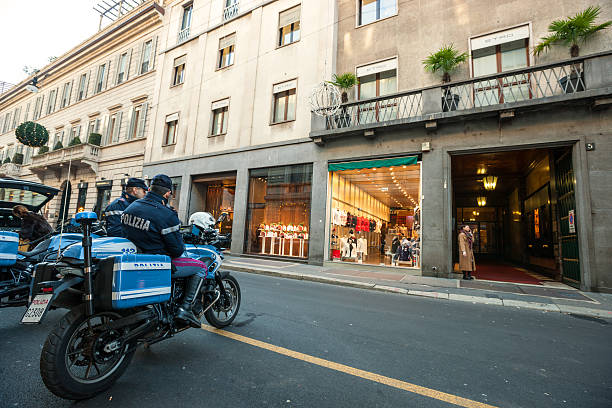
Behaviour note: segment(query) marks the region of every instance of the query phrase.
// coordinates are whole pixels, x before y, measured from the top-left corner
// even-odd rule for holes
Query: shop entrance
[[[192,181],[192,187],[189,206],[189,215],[199,211],[204,211],[209,213],[217,220],[223,211],[228,214],[227,219],[219,227],[221,234],[231,234],[232,230],[234,210],[234,202],[236,186],[236,172],[230,173],[222,173],[193,176]]]
[[[327,259],[333,262],[341,262],[394,267],[420,268],[421,232],[420,212],[421,164],[416,156],[330,164],[331,216],[330,236]]]
[[[503,152],[459,155],[452,156],[453,217],[453,256],[455,272],[459,272],[457,235],[462,226],[468,225],[472,231],[473,237],[472,246],[476,262],[476,271],[473,275],[478,279],[533,284],[544,284],[548,281],[562,281],[575,285],[580,285],[580,274],[575,216],[574,179],[572,162],[571,147],[519,150]]]

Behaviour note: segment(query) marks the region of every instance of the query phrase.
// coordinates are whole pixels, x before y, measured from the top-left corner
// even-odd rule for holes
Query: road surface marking
[[[291,350],[247,337],[234,333],[212,327],[208,325],[202,324],[202,329],[231,339],[309,363],[372,381],[392,387],[452,404],[466,408],[498,408],[491,405],[468,399],[410,383],[359,369],[316,357]]]

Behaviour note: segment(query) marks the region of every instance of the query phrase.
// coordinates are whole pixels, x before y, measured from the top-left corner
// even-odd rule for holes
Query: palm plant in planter
[[[454,48],[453,44],[446,45],[436,52],[429,55],[423,62],[425,70],[432,73],[442,72],[442,84],[447,83],[451,81],[450,73],[456,69],[460,64],[466,61],[468,57],[467,53],[461,53]],[[451,93],[449,88],[444,88],[444,95],[442,98],[442,103],[443,111],[456,110],[460,99],[459,95]]]
[[[542,38],[540,43],[536,45],[533,52],[537,56],[543,52],[551,48],[551,46],[560,43],[570,47],[570,56],[574,58],[579,56],[579,45],[586,42],[592,35],[612,25],[612,21],[608,21],[600,24],[595,24],[595,21],[600,14],[601,8],[591,6],[572,17],[553,21],[548,27],[549,35]],[[575,92],[584,90],[583,72],[580,72],[580,78],[576,67],[572,65],[571,70],[571,74],[560,79],[559,82],[564,92]]]
[[[334,85],[340,89],[341,93],[341,102],[344,104],[348,102],[348,93],[354,86],[358,85],[359,81],[355,74],[351,73],[344,73],[339,75],[335,74],[333,76],[333,80],[328,82],[333,85]],[[336,120],[337,127],[345,127],[350,126],[351,119],[349,115],[346,110],[346,106],[342,106],[340,114],[336,116],[335,120]]]

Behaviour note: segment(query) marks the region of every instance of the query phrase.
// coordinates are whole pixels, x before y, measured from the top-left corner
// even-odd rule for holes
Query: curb
[[[612,319],[612,311],[551,303],[532,302],[509,299],[502,299],[494,297],[484,297],[433,291],[428,291],[398,288],[391,286],[381,285],[315,275],[295,273],[284,271],[272,271],[268,269],[250,267],[226,266],[223,268],[230,271],[242,272],[276,277],[349,287],[373,290],[383,292],[456,301],[467,302],[475,304],[484,304],[535,310],[546,312],[556,312],[566,314],[574,314],[592,317]]]

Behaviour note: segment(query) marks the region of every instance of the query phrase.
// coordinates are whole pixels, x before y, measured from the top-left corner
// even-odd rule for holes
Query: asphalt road
[[[18,322],[24,309],[0,309],[0,407],[181,407],[451,407],[455,405],[439,400],[437,391],[468,399],[466,407],[477,407],[477,401],[497,407],[612,407],[612,321],[558,314],[397,295],[322,284],[238,273],[244,299],[238,317],[228,331],[246,337],[237,340],[203,330],[188,330],[169,340],[138,351],[130,367],[111,389],[88,401],[75,403],[57,398],[44,387],[39,372],[40,350],[48,333],[65,311],[52,311],[41,326],[21,326]],[[405,384],[423,386],[421,395],[406,390]],[[248,344],[250,338],[264,343]],[[343,364],[339,369],[331,363]]]

